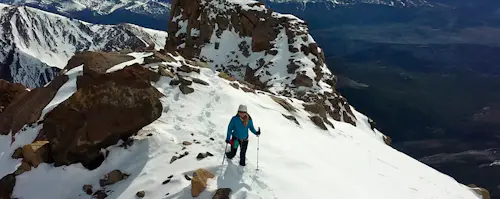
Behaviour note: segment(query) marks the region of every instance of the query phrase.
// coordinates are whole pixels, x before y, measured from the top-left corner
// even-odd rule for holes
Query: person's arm
[[[255,129],[253,125],[253,121],[250,119],[248,123],[249,127],[249,128],[253,134],[254,133],[256,135],[257,135],[257,131]]]
[[[226,140],[230,140],[230,137],[232,132],[234,128],[233,122],[233,118],[231,118],[231,120],[228,126],[227,135]]]

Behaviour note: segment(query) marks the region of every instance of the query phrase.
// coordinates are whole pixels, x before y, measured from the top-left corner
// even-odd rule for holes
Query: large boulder
[[[57,165],[65,165],[80,162],[88,168],[95,168],[102,162],[101,149],[117,143],[119,139],[126,139],[161,116],[162,106],[159,99],[162,95],[149,82],[158,80],[159,75],[139,65],[133,65],[112,73],[100,75],[92,81],[88,81],[88,86],[79,89],[68,99],[60,104],[47,114],[44,122],[43,131],[50,142],[51,152]]]
[[[23,126],[27,124],[31,124],[38,121],[40,118],[42,111],[48,104],[53,98],[56,94],[58,90],[68,79],[68,76],[62,75],[55,78],[48,86],[44,87],[37,88],[27,93],[21,95],[14,100],[4,111],[0,113],[0,134],[4,135],[8,134],[12,131],[14,134],[21,130]]]
[[[131,56],[114,53],[96,52],[87,51],[81,53],[75,54],[68,62],[64,70],[70,70],[76,67],[83,65],[83,75],[78,77],[77,84],[77,88],[81,88],[90,84],[90,82],[97,78],[101,75],[105,74],[107,70],[118,64],[135,59]]]
[[[27,93],[28,92],[25,87],[21,84],[15,83],[11,83],[7,81],[0,79],[0,113],[15,99],[23,94]]]
[[[193,177],[191,180],[192,187],[191,188],[192,197],[198,197],[205,189],[207,185],[207,180],[210,178],[214,178],[215,176],[210,172],[204,169],[198,169],[193,173]]]

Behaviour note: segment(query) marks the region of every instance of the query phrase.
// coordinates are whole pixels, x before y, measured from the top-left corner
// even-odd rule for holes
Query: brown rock
[[[255,91],[256,90],[245,87],[241,87],[241,88],[244,92],[248,92],[255,93]]]
[[[297,109],[294,107],[284,99],[278,97],[272,96],[270,96],[272,100],[281,105],[282,107],[291,112],[293,112]]]
[[[92,189],[93,189],[92,185],[84,185],[83,188],[83,190],[86,194],[91,195],[92,195],[93,191]]]
[[[158,70],[159,74],[163,76],[166,76],[172,78],[174,77],[174,74],[167,69],[166,66],[162,65],[159,65]]]
[[[327,128],[324,123],[322,118],[318,116],[314,116],[310,117],[311,121],[320,128],[324,130],[327,130]]]
[[[185,85],[192,85],[193,82],[191,81],[186,79],[179,76],[179,78],[180,84]]]
[[[190,73],[193,71],[192,67],[186,65],[182,65],[182,66],[177,69],[181,71],[183,72]]]
[[[215,176],[210,172],[204,169],[198,169],[193,173],[193,177],[191,180],[192,189],[191,192],[193,197],[198,197],[205,189],[207,185],[207,180],[210,178],[215,178]]]
[[[236,89],[239,89],[239,84],[233,82],[229,84],[231,85],[231,86]]]
[[[469,184],[468,187],[470,187],[476,194],[481,196],[482,198],[483,199],[491,199],[491,197],[489,191],[487,189],[476,186],[478,185],[473,184]]]
[[[48,138],[56,165],[68,165],[80,161],[86,168],[96,168],[102,161],[100,150],[116,143],[120,139],[124,140],[161,116],[162,108],[159,98],[163,95],[150,85],[150,80],[155,77],[154,72],[148,70],[139,65],[127,67],[116,72],[102,75],[94,80],[86,87],[79,89],[68,99],[48,113],[44,122],[43,130]]]
[[[13,153],[11,157],[13,158],[11,159],[18,159],[23,158],[23,152],[21,147],[20,147],[16,149]]]
[[[77,53],[69,60],[67,66],[63,69],[69,70],[75,67],[79,66],[83,64],[83,76],[77,77],[77,88],[82,88],[89,85],[91,81],[92,81],[101,75],[106,73],[107,70],[116,65],[124,62],[129,61],[134,59],[134,57],[127,55],[113,53],[97,52],[85,51],[87,52]]]
[[[12,130],[14,134],[21,130],[24,125],[34,123],[39,120],[42,111],[53,98],[58,90],[68,79],[68,77],[64,75],[58,76],[46,87],[37,88],[29,92],[22,94],[13,101],[0,115],[0,134],[6,135]]]
[[[184,94],[186,95],[194,92],[194,89],[186,85],[182,84],[179,86],[180,91]]]
[[[294,80],[292,80],[292,84],[296,84],[294,85],[299,86],[312,87],[313,85],[313,80],[306,75],[304,74],[298,74]]]
[[[11,83],[2,79],[0,79],[0,113],[2,113],[5,108],[9,106],[10,103],[20,96],[28,92],[25,87],[21,84],[15,83]]]
[[[384,135],[383,138],[384,142],[388,145],[390,146],[392,142],[392,139],[388,136]]]
[[[103,187],[109,185],[114,184],[122,180],[127,178],[128,176],[127,174],[123,174],[120,170],[114,170],[109,173],[105,175],[103,179],[100,179],[100,186]]]
[[[171,165],[174,161],[178,160],[178,157],[177,156],[173,156],[171,159],[170,163]]]
[[[231,198],[228,196],[231,194],[232,190],[229,188],[219,188],[215,193],[213,197],[211,198],[214,199],[227,199]]]
[[[300,66],[293,62],[289,62],[291,63],[287,65],[287,73],[292,74],[294,74],[297,69],[301,67]]]
[[[23,173],[31,170],[31,165],[25,162],[23,162],[17,169],[14,173],[15,176],[21,175]]]
[[[319,114],[321,118],[327,118],[326,109],[325,111],[325,106],[323,104],[315,103],[307,103],[303,104],[305,110],[315,114]]]
[[[165,55],[158,52],[154,52],[154,56],[155,56],[161,59],[166,62],[176,62],[176,60],[171,56],[167,54]]]
[[[0,199],[11,199],[12,193],[16,182],[16,178],[14,174],[9,174],[0,179]]]
[[[50,156],[49,151],[49,146],[48,141],[35,141],[34,143],[25,145],[22,150],[24,161],[37,168],[39,164],[44,162],[48,162]]]
[[[192,143],[188,141],[183,141],[183,143],[181,144],[186,145],[191,145]]]
[[[93,198],[98,199],[104,199],[108,196],[106,192],[103,190],[99,190],[97,191],[93,194]]]
[[[294,122],[298,125],[300,125],[296,118],[294,116],[290,115],[281,114],[285,117],[285,118]]]
[[[136,196],[141,198],[145,197],[145,191],[140,191],[136,193]]]
[[[180,81],[177,79],[172,79],[169,83],[169,85],[175,86],[180,84]]]
[[[193,82],[199,84],[205,85],[207,86],[210,84],[205,81],[197,78],[192,78]]]

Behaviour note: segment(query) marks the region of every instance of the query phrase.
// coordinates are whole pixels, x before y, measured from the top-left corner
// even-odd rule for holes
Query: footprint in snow
[[[205,112],[205,116],[208,117],[212,116],[211,115],[211,113],[209,112]]]
[[[177,92],[174,96],[174,101],[179,101],[180,96],[180,92]]]

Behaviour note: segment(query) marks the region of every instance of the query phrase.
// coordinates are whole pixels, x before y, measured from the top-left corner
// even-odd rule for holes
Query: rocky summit
[[[308,103],[317,104],[333,119],[356,125],[356,120],[346,99],[335,91],[336,78],[327,68],[323,52],[308,32],[307,23],[291,15],[280,14],[268,8],[263,4],[255,1],[241,2],[229,0],[222,1],[210,0],[174,0],[172,4],[171,19],[168,30],[169,36],[165,49],[170,52],[177,51],[188,58],[195,57],[207,62],[210,67],[228,74],[232,77],[250,83],[259,89],[289,97],[295,97]],[[327,123],[327,115],[323,114],[318,122]]]

